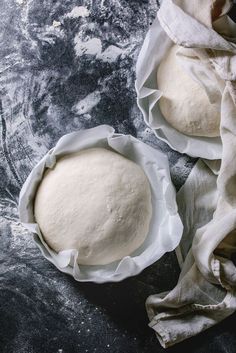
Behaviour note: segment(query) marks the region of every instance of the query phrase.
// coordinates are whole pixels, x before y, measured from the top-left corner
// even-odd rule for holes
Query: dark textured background
[[[177,189],[182,185],[195,161],[180,155],[158,140],[144,124],[137,106],[134,87],[136,59],[144,37],[156,13],[159,4],[154,0],[0,0],[0,110],[1,126],[0,205],[1,209],[0,228],[0,353],[83,353],[88,352],[107,353],[142,353],[163,352],[152,330],[148,328],[144,303],[148,295],[171,289],[177,281],[179,270],[174,252],[167,254],[157,263],[147,269],[140,275],[117,284],[98,285],[77,283],[70,277],[61,273],[42,257],[32,240],[31,236],[19,223],[17,209],[19,191],[31,169],[45,153],[63,134],[79,129],[92,127],[104,123],[112,125],[119,132],[133,135],[167,154],[170,162],[172,179]],[[169,352],[215,353],[222,352],[236,352],[235,314],[218,326],[169,350]],[[89,17],[76,16],[76,6],[82,5],[89,10]],[[60,21],[59,27],[53,26],[53,21]]]

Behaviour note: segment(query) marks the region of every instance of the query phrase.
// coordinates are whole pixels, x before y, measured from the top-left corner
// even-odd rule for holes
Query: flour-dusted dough
[[[103,265],[120,259],[130,254],[144,242],[148,232],[152,211],[150,186],[147,178],[142,169],[135,163],[127,159],[119,154],[103,148],[93,148],[59,158],[54,168],[46,171],[37,191],[34,208],[35,218],[48,245],[57,252],[68,249],[77,249],[79,254],[78,263],[86,265]]]
[[[215,137],[220,135],[219,126],[220,128],[220,113],[210,102],[204,89],[187,74],[180,66],[176,57],[176,51],[180,48],[176,45],[173,45],[165,58],[161,62],[157,71],[157,82],[158,88],[163,92],[163,96],[159,99],[159,107],[165,119],[177,130],[188,135],[198,136]]]

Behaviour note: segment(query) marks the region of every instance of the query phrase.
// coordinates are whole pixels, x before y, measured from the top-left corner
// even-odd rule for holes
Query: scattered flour
[[[24,2],[25,4],[27,0],[16,0],[16,3],[20,5],[24,5]]]
[[[57,27],[61,26],[61,22],[59,21],[54,20],[53,23],[53,27]]]
[[[97,58],[102,60],[102,61],[111,63],[112,62],[116,61],[116,60],[123,52],[123,50],[117,46],[111,45],[100,54],[97,55]]]
[[[79,34],[78,33],[74,39],[75,47],[75,51],[77,56],[87,55],[91,55],[96,56],[96,58],[109,63],[115,62],[120,55],[124,54],[124,50],[116,46],[112,45],[111,45],[102,52],[102,43],[100,39],[95,37],[90,39],[86,41],[82,41]]]
[[[73,8],[71,12],[67,13],[64,17],[70,18],[87,17],[90,15],[90,12],[87,7],[81,6],[77,6]]]
[[[84,54],[93,55],[97,55],[101,54],[102,50],[102,44],[100,39],[98,38],[94,38],[90,39],[87,41],[83,42],[80,37],[80,34],[79,34],[75,37],[74,41],[75,45],[75,51],[77,56],[81,56]]]
[[[184,157],[180,157],[177,162],[174,166],[175,169],[180,169],[182,170],[186,165],[186,158]]]
[[[96,106],[100,101],[101,99],[101,95],[99,91],[94,91],[86,96],[86,97],[77,103],[72,109],[75,113],[80,115],[85,114],[92,110],[92,108]]]

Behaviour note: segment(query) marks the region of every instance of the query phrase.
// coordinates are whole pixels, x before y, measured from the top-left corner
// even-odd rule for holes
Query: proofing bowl
[[[162,95],[162,93],[157,86],[157,70],[160,63],[172,45],[174,44],[163,29],[160,24],[157,16],[146,36],[138,58],[136,69],[136,80],[135,84],[137,95],[137,102],[146,123],[153,130],[157,137],[165,142],[173,149],[181,153],[185,153],[193,157],[199,157],[211,160],[220,159],[222,154],[222,143],[220,137],[206,137],[188,136],[178,131],[169,124],[163,116],[159,108],[158,102]]]
[[[25,227],[31,232],[36,243],[45,258],[55,265],[61,271],[70,274],[77,281],[86,281],[99,283],[120,281],[128,277],[136,275],[159,259],[167,252],[174,250],[179,243],[182,235],[183,226],[177,210],[175,190],[171,182],[168,163],[166,156],[160,152],[148,146],[130,135],[124,135],[115,133],[113,128],[109,126],[104,125],[89,129],[71,133],[63,136],[57,143],[42,159],[34,168],[28,177],[21,190],[19,201],[19,210],[20,220]],[[150,184],[151,190],[153,212],[148,234],[143,244],[135,251],[131,254],[118,261],[105,265],[98,266],[78,265],[77,260],[78,254],[77,250],[73,249],[62,251],[57,253],[50,248],[45,241],[39,227],[34,218],[34,201],[38,186],[43,177],[44,171],[48,168],[53,168],[59,157],[93,147],[98,147],[109,148],[131,160],[138,164],[145,172]]]

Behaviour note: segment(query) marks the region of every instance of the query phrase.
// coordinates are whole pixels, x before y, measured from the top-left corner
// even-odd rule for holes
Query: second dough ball
[[[163,95],[159,101],[159,107],[164,117],[169,123],[173,127],[180,132],[189,135],[196,136],[215,137],[220,135],[220,113],[215,106],[211,104],[203,87],[192,79],[181,67],[176,56],[176,53],[179,47],[178,45],[173,45],[165,58],[161,62],[158,68],[157,75],[157,81],[158,89],[162,91]]]

